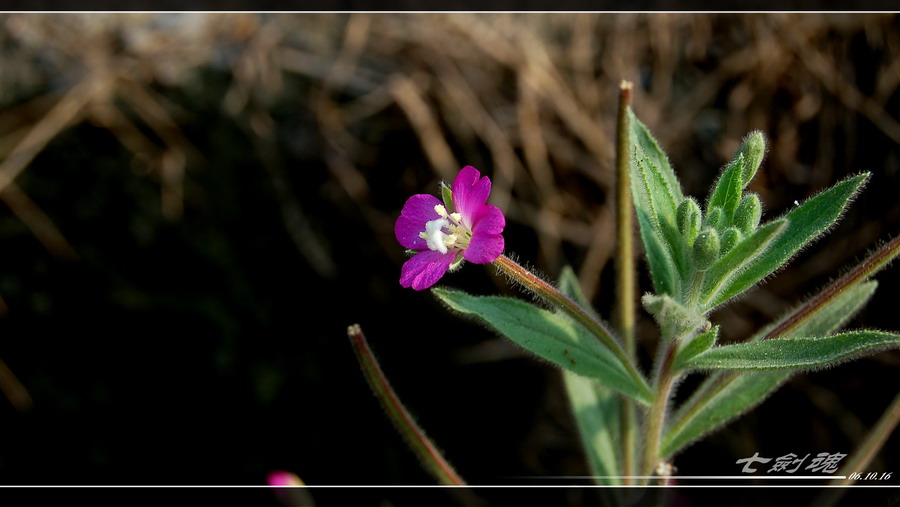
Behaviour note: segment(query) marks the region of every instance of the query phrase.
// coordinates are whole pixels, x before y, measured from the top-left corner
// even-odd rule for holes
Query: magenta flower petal
[[[430,287],[440,279],[448,269],[455,257],[457,252],[453,251],[443,254],[437,251],[426,250],[418,253],[404,263],[401,270],[400,284],[404,287],[412,287],[415,291],[423,290]]]
[[[504,251],[504,239],[502,235],[498,234],[477,234],[472,237],[468,246],[463,252],[464,259],[476,264],[486,264],[494,261]]]
[[[476,217],[481,208],[485,205],[491,189],[491,182],[489,178],[481,176],[479,171],[471,166],[466,166],[459,172],[452,185],[453,200],[455,211],[461,214],[463,224],[471,228]]]
[[[504,250],[504,239],[500,234],[505,226],[505,218],[501,210],[495,206],[485,204],[477,213],[473,227],[472,237],[467,248],[463,254],[465,259],[476,264],[483,264],[493,262]]]
[[[408,249],[419,250],[428,250],[427,241],[418,235],[424,231],[426,222],[440,218],[434,207],[442,203],[435,196],[424,194],[418,194],[410,197],[403,206],[401,213],[395,224],[395,237],[402,246]]]
[[[492,205],[486,205],[481,208],[474,219],[472,229],[473,235],[486,234],[500,234],[503,230],[505,226],[505,217],[500,209]]]

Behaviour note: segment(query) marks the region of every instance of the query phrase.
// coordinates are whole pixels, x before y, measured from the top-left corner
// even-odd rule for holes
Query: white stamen
[[[445,239],[448,235],[443,232],[441,228],[449,226],[449,221],[445,218],[441,218],[427,222],[425,228],[425,238],[429,249],[433,251],[438,251],[442,254],[446,254],[448,250],[445,241]],[[447,212],[444,210],[445,216]],[[437,205],[435,208],[437,212]]]
[[[471,231],[461,224],[461,213],[455,213],[449,214],[443,205],[438,204],[434,206],[434,211],[438,214],[440,218],[426,222],[425,227],[425,231],[419,233],[419,237],[426,240],[426,244],[430,250],[446,254],[450,248],[463,249],[467,248],[471,235]]]

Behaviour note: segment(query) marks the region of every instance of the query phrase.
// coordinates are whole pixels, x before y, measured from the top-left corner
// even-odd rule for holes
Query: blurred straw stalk
[[[834,148],[822,142],[808,174],[797,173],[797,131],[805,124],[818,124],[820,139],[827,139],[836,122],[835,102],[861,114],[893,141],[900,142],[900,124],[884,107],[896,92],[900,67],[895,52],[900,41],[894,16],[803,15],[475,14],[343,15],[179,14],[11,15],[2,17],[2,44],[5,52],[0,119],[0,188],[8,188],[36,155],[64,128],[86,120],[107,129],[136,156],[133,169],[159,179],[163,213],[174,220],[182,213],[182,183],[187,165],[202,167],[202,159],[178,125],[191,111],[167,98],[172,89],[200,86],[201,70],[231,73],[232,83],[221,104],[260,138],[275,136],[271,108],[284,92],[284,74],[296,75],[309,83],[308,94],[296,107],[313,109],[327,146],[319,147],[335,179],[358,207],[372,207],[367,181],[372,159],[383,158],[372,139],[394,127],[399,111],[420,140],[422,159],[444,180],[465,163],[479,164],[494,174],[496,202],[516,221],[536,227],[542,265],[558,267],[564,243],[575,247],[580,278],[592,296],[602,267],[609,261],[612,236],[609,206],[612,159],[611,129],[617,85],[622,78],[636,82],[635,107],[682,167],[699,175],[687,174],[688,184],[705,181],[708,170],[692,149],[716,137],[708,156],[724,160],[744,133],[758,127],[775,134],[769,165],[785,168],[789,179],[814,186],[833,180],[829,170]],[[864,91],[854,81],[849,33],[866,39],[871,46],[885,51]],[[73,254],[63,238],[33,206],[12,206],[50,250],[62,256]],[[16,191],[2,193],[7,202],[28,198]],[[387,221],[389,216],[372,212],[373,220]]]

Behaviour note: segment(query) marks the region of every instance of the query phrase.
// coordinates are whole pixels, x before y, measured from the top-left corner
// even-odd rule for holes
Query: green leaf
[[[709,303],[708,307],[712,308],[748,289],[783,265],[805,245],[820,235],[835,222],[852,197],[856,194],[869,177],[870,173],[863,173],[844,180],[827,190],[808,200],[785,215],[789,223],[785,231],[774,240],[764,254],[755,258],[747,268],[732,278]]]
[[[724,214],[725,225],[730,225],[737,207],[740,202],[743,187],[742,180],[742,174],[744,166],[744,158],[742,154],[738,153],[737,157],[730,163],[726,165],[717,181],[711,194],[708,202],[707,209],[711,209],[715,206],[721,208]]]
[[[597,483],[607,485],[617,483],[606,477],[620,475],[618,450],[620,438],[619,427],[620,418],[619,413],[620,403],[613,391],[602,386],[592,379],[577,375],[565,369],[563,373],[566,389],[592,474],[597,477]]]
[[[559,282],[559,290],[573,301],[585,311],[598,320],[601,319],[594,310],[587,298],[582,291],[576,275],[571,267],[565,266],[562,271]]]
[[[868,353],[873,353],[886,348],[900,347],[900,335],[881,331],[854,331],[821,338],[790,338],[769,340],[716,347],[687,361],[684,367],[692,369],[757,370],[791,369],[806,369],[820,367],[855,358]]]
[[[795,371],[790,370],[765,372],[716,372],[701,385],[687,403],[676,412],[671,429],[664,439],[662,456],[670,456],[691,442],[716,429],[756,406],[785,382]],[[837,329],[856,313],[872,296],[877,285],[874,280],[856,286],[829,300],[815,313],[803,312],[804,305],[798,306],[773,325],[778,325],[784,320],[794,320],[794,336],[827,335]],[[688,357],[676,359],[676,363],[683,363]],[[686,349],[678,355],[686,355]]]
[[[670,252],[663,243],[656,230],[650,223],[645,211],[639,207],[635,209],[638,220],[641,238],[643,242],[655,292],[659,294],[669,294],[674,296],[681,293],[681,282]]]
[[[632,190],[636,208],[644,211],[661,242],[668,252],[680,276],[686,276],[688,269],[687,251],[682,236],[679,232],[676,222],[678,204],[665,177],[660,171],[653,160],[647,157],[640,146],[636,146],[632,163]]]
[[[780,219],[769,223],[758,229],[751,235],[739,243],[721,257],[705,272],[701,292],[701,298],[704,311],[712,307],[709,301],[716,301],[721,290],[728,285],[733,278],[740,275],[744,269],[758,257],[766,252],[768,247],[772,244],[787,227],[788,223],[786,219]]]
[[[785,381],[793,372],[777,371],[779,372],[759,372],[724,375],[717,378],[718,384],[711,387],[705,402],[688,419],[675,417],[676,424],[664,435],[659,456],[666,458],[680,451],[683,447],[718,428],[759,404]]]
[[[644,154],[650,161],[667,184],[667,188],[676,203],[680,203],[684,198],[679,181],[676,176],[670,165],[667,157],[645,125],[638,120],[634,114],[633,110],[629,107],[628,112],[631,131],[631,146],[635,146],[640,147]],[[632,171],[632,181],[634,178],[634,168]]]
[[[677,203],[666,180],[652,160],[645,153],[640,146],[636,146],[633,153],[631,170],[632,192],[635,198],[636,206],[643,208],[652,219],[652,223],[659,228],[664,224],[675,225],[677,209]],[[636,196],[634,186],[639,188]]]
[[[596,379],[603,384],[648,405],[652,397],[649,387],[642,380],[633,378],[615,355],[605,347],[582,326],[566,317],[517,299],[494,296],[474,296],[460,292],[432,288],[433,293],[451,308],[462,313],[476,316],[519,345],[558,366],[578,374]]]
[[[620,438],[620,402],[614,391],[606,388],[591,379],[577,375],[567,370],[563,370],[563,378],[585,452],[593,475],[598,477],[594,480],[601,485],[617,484],[614,480],[604,477],[620,475],[618,450]],[[590,304],[581,290],[574,272],[568,266],[563,269],[559,284],[560,290],[587,311],[591,311]]]
[[[673,369],[677,371],[681,369],[681,365],[686,361],[693,357],[702,353],[714,346],[718,338],[719,332],[719,325],[713,327],[709,330],[695,337],[682,346],[677,353],[673,363]]]
[[[804,309],[799,315],[796,308],[777,321],[763,328],[748,341],[758,341],[772,330],[780,326],[787,321],[791,322],[791,333],[786,336],[774,336],[775,339],[802,336],[823,336],[842,326],[856,314],[858,310],[870,300],[878,286],[877,281],[864,282],[847,289],[827,303],[811,310]]]

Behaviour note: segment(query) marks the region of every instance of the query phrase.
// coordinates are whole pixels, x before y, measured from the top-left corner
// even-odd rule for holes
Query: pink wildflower
[[[400,281],[402,286],[422,290],[430,287],[438,281],[448,269],[459,267],[463,259],[478,264],[492,263],[504,250],[504,240],[501,234],[505,226],[505,218],[501,210],[495,206],[486,204],[491,188],[489,177],[481,177],[480,172],[472,166],[466,166],[458,173],[451,187],[453,210],[448,210],[436,197],[426,194],[415,194],[407,200],[395,225],[395,235],[399,243],[406,248],[418,252],[402,266]]]

